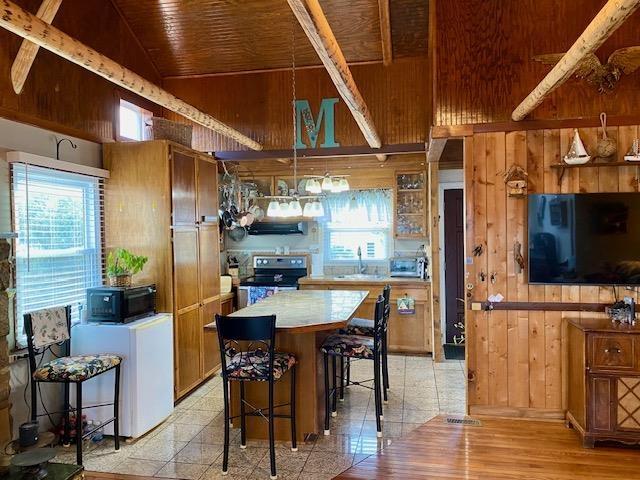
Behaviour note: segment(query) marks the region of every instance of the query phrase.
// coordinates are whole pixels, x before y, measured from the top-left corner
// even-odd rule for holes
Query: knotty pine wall
[[[527,270],[516,274],[513,255],[514,241],[520,241],[526,260],[527,244],[527,199],[507,197],[502,174],[514,163],[523,167],[528,173],[528,189],[531,193],[617,192],[638,191],[638,166],[567,169],[561,184],[557,184],[557,172],[548,165],[559,163],[570,147],[573,129],[555,129],[475,134],[465,139],[465,186],[467,227],[465,256],[473,258],[473,264],[465,266],[466,283],[475,286],[471,291],[467,290],[467,299],[486,300],[488,295],[501,293],[507,301],[586,302],[613,302],[613,289],[605,287],[527,285]],[[467,349],[469,372],[468,395],[470,412],[504,415],[562,418],[566,405],[565,351],[566,345],[563,335],[568,317],[597,315],[593,313],[524,311],[470,312],[466,312]],[[620,161],[639,132],[637,125],[608,128],[609,137],[617,138]],[[599,129],[579,129],[588,152],[594,152]],[[476,245],[483,245],[483,254],[474,258],[472,251]],[[482,271],[488,276],[483,283],[478,276]],[[497,273],[494,285],[489,279],[492,272]],[[632,293],[619,291],[622,296]]]

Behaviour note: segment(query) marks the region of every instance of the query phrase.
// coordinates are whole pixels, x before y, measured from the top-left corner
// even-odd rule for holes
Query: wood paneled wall
[[[531,60],[535,54],[566,52],[606,2],[602,0],[448,0],[436,2],[436,18],[437,26],[434,125],[453,125],[508,121],[512,111],[540,81],[551,68]],[[593,87],[571,78],[534,111],[531,118],[542,119],[596,117],[602,110],[613,116],[634,114],[640,98],[638,83],[640,71],[628,76],[624,75],[615,91],[604,95],[597,93]],[[636,13],[596,52],[603,63],[614,50],[623,47],[638,45],[638,31],[640,27],[640,14]]]
[[[467,284],[473,285],[473,290],[467,290],[467,298],[483,302],[492,294],[502,294],[507,301],[586,302],[613,302],[613,292],[611,287],[528,285],[526,270],[516,274],[513,254],[514,242],[520,242],[526,259],[527,247],[527,199],[507,197],[502,175],[513,163],[522,166],[528,173],[528,189],[530,193],[557,193],[638,191],[638,166],[567,169],[561,185],[557,184],[557,171],[548,167],[560,161],[569,148],[573,133],[573,129],[484,133],[465,138],[466,251],[465,256],[474,262],[465,266]],[[565,369],[563,332],[565,327],[564,318],[595,314],[570,312],[515,311],[472,312],[467,310],[466,325],[469,373],[468,395],[470,412],[474,413],[561,418],[566,405]],[[637,126],[608,128],[608,135],[618,140],[618,156],[620,161],[639,132]],[[594,152],[599,129],[592,128],[579,130],[588,151]],[[482,246],[484,252],[476,257],[472,252],[476,246]],[[480,280],[481,273],[485,273],[485,281]],[[493,273],[496,278],[493,284],[490,279]]]
[[[249,74],[165,80],[164,85],[172,93],[226,123],[230,124],[264,145],[264,149],[277,149],[290,148],[292,144],[292,113],[291,108],[292,90],[290,70]],[[383,144],[394,144],[424,142],[428,137],[431,115],[431,100],[428,63],[426,59],[400,60],[385,68],[380,64],[352,66],[351,70],[358,86],[370,110]],[[323,68],[296,70],[296,98],[309,100],[314,116],[318,114],[321,98],[340,97],[329,76]],[[335,139],[342,146],[366,145],[366,142],[345,103],[341,98],[335,110]],[[236,143],[196,125],[194,131],[194,148],[205,151],[216,150],[236,150],[241,149]],[[179,116],[168,112],[168,118],[184,122]]]
[[[86,139],[100,142],[114,140],[114,121],[118,101],[117,88],[109,82],[43,49],[39,51],[21,95],[16,95],[11,85],[10,68],[23,39],[1,28],[0,31],[0,116]],[[161,82],[145,53],[138,44],[110,1],[100,0],[64,1],[53,23],[59,29],[156,83]],[[32,12],[36,12],[42,0],[15,0],[18,4]]]

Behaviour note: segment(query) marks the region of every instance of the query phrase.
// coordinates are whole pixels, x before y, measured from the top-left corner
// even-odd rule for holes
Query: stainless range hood
[[[249,227],[246,228],[249,235],[306,235],[308,231],[308,222],[284,222],[255,222]]]

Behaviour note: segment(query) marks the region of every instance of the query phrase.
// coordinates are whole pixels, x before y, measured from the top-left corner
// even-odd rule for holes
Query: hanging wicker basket
[[[110,286],[115,287],[131,287],[131,274],[125,274],[123,275],[109,276],[108,278]]]
[[[159,117],[152,117],[147,125],[149,129],[149,138],[155,140],[168,140],[185,146],[191,149],[192,145],[192,134],[193,126],[176,122]]]

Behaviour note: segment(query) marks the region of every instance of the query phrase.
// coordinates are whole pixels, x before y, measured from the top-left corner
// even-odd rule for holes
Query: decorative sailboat
[[[568,153],[564,157],[564,162],[569,165],[580,165],[588,163],[591,159],[591,157],[586,150],[582,141],[580,137],[577,129],[574,129],[574,138],[570,149]]]
[[[628,153],[624,156],[625,161],[634,162],[640,162],[640,140],[636,138],[633,142],[631,147]]]

